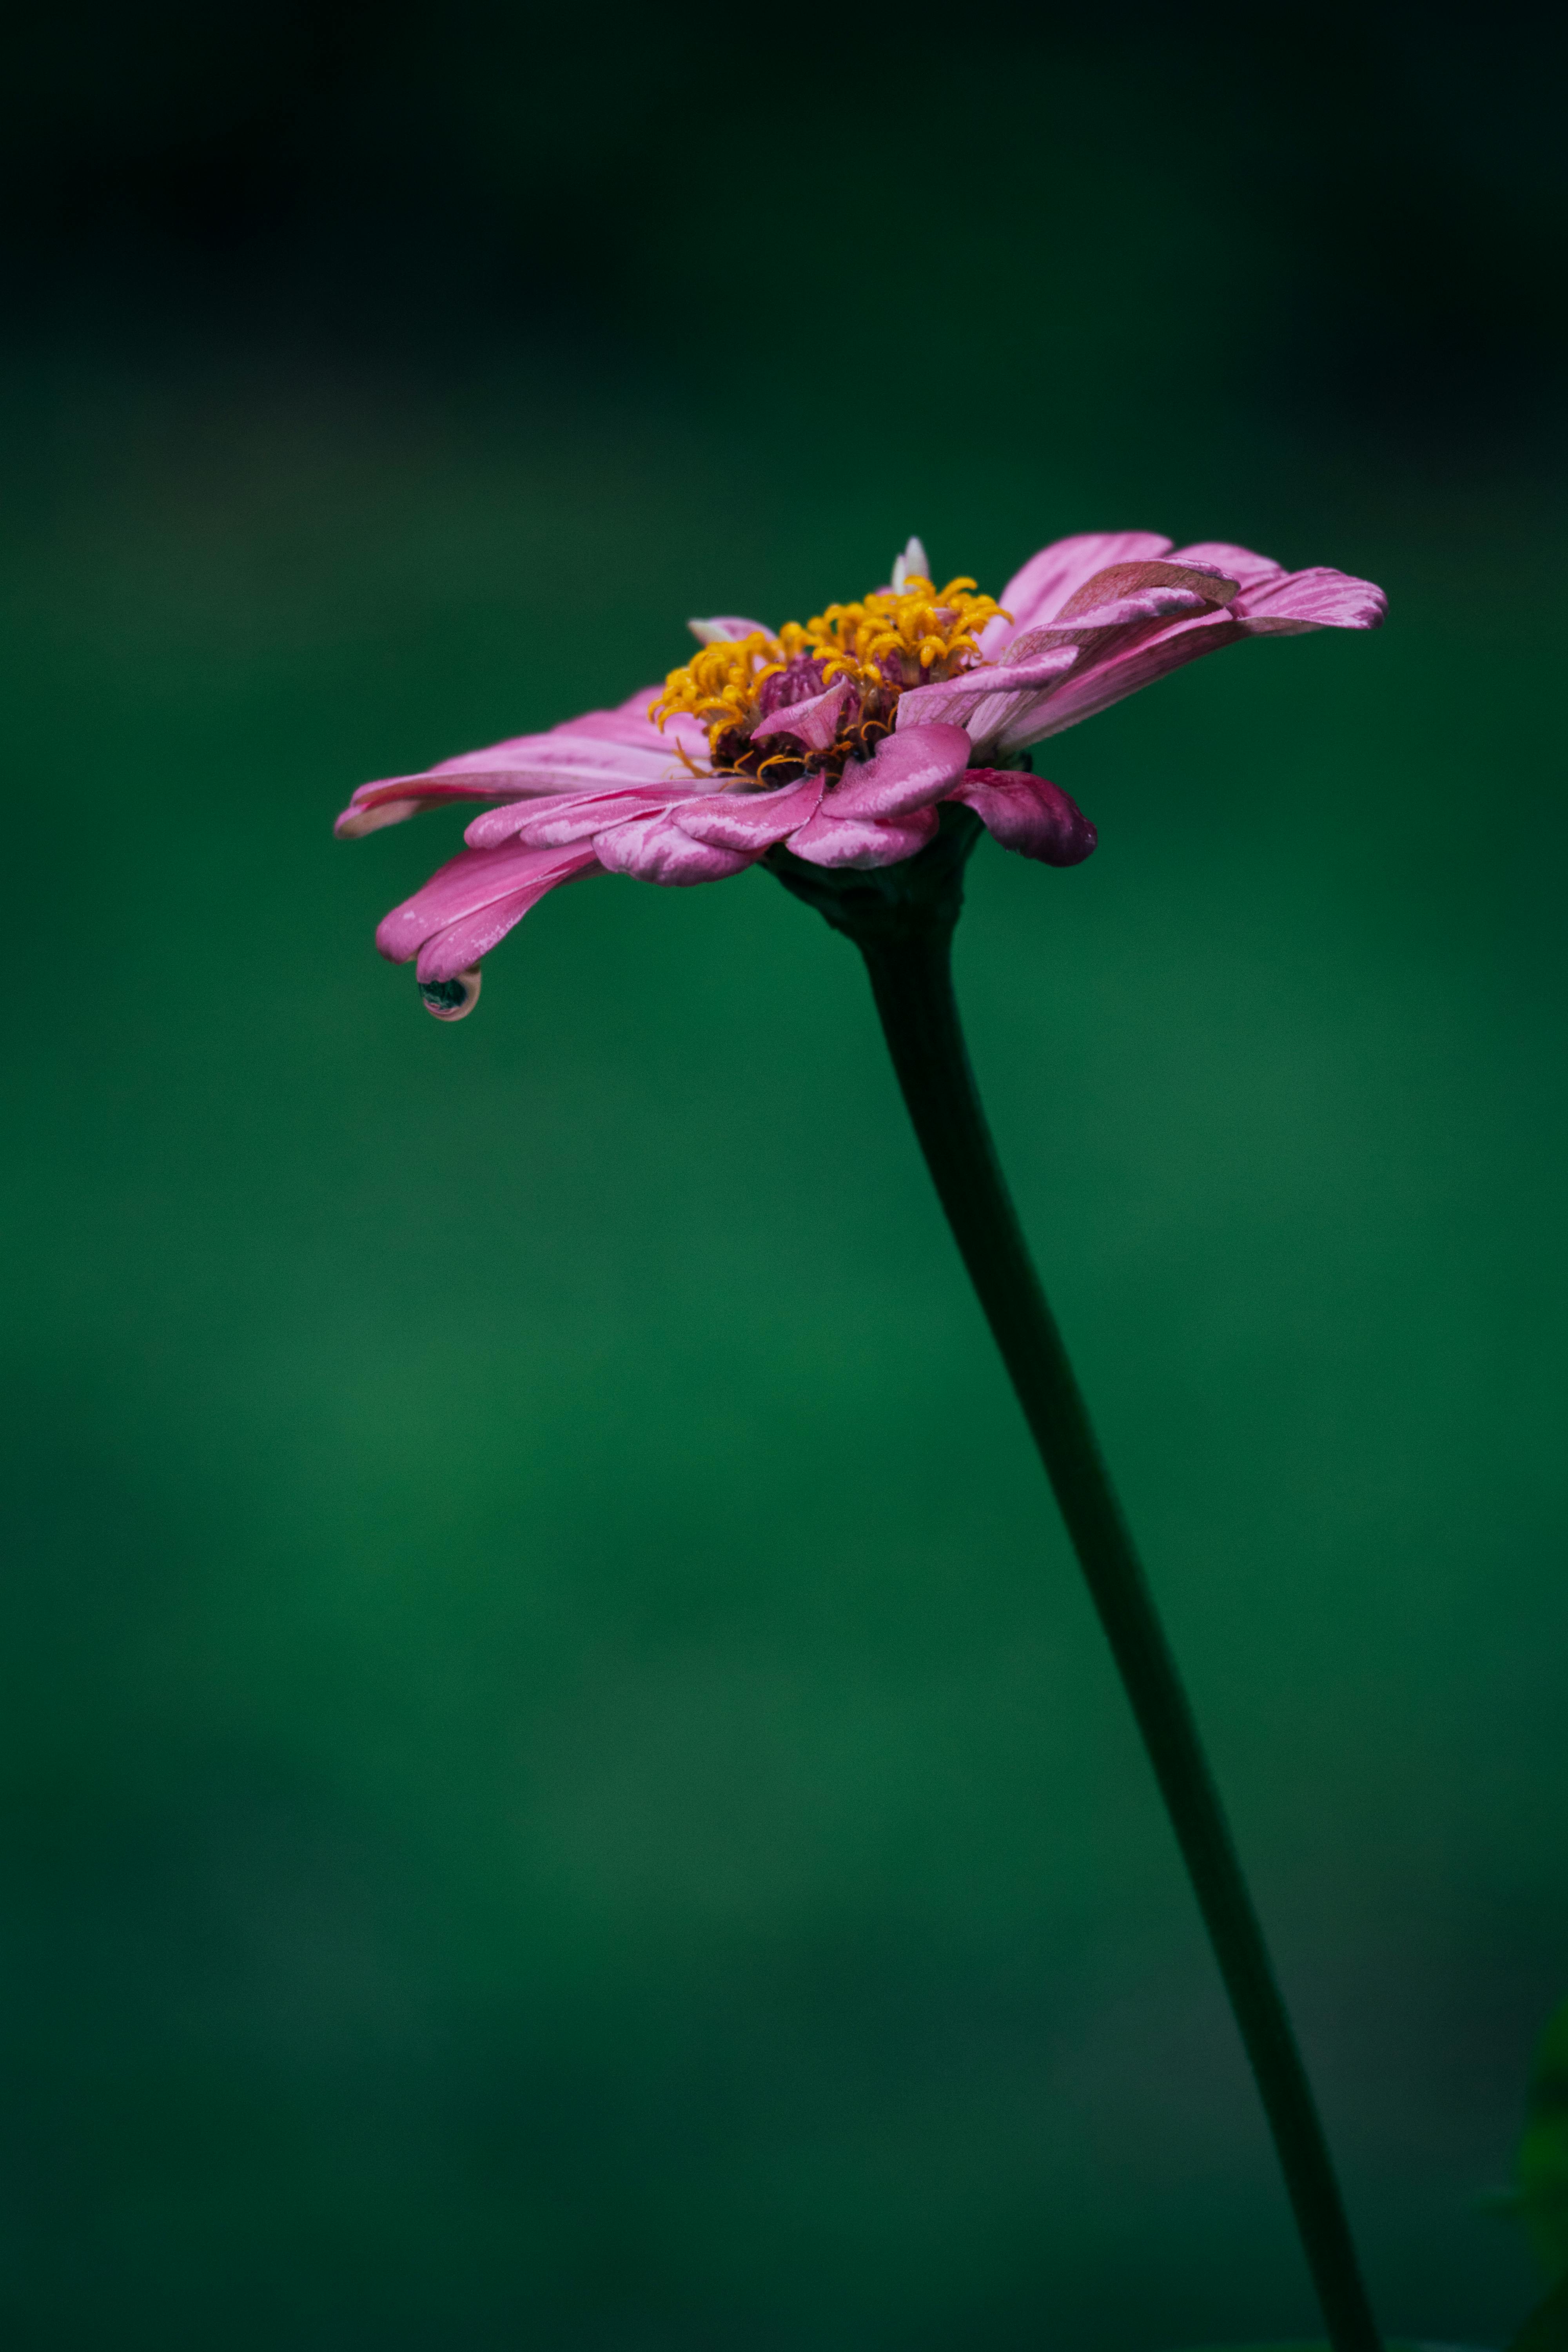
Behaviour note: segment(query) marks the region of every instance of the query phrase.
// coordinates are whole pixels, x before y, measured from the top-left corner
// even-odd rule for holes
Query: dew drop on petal
[[[437,1019],[451,1023],[463,1019],[473,1010],[479,1000],[482,978],[480,968],[476,965],[447,981],[419,984],[419,992],[426,1010]]]

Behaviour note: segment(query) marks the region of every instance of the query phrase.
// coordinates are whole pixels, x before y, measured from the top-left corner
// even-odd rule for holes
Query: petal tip
[[[361,838],[376,830],[407,820],[418,813],[421,802],[415,798],[384,800],[378,804],[350,803],[334,822],[334,836],[342,839]]]
[[[921,541],[917,535],[911,534],[903,551],[895,558],[892,568],[891,585],[894,593],[901,593],[910,578],[932,579],[929,561]]]

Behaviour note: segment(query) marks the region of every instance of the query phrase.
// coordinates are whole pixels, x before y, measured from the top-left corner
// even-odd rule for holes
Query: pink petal
[[[689,713],[669,714],[662,730],[647,715],[663,695],[663,682],[641,688],[612,709],[591,711],[558,723],[548,735],[578,737],[631,747],[667,745],[679,740],[689,751],[695,746],[706,751],[706,732],[701,723]],[[521,743],[547,739],[518,739]]]
[[[752,730],[752,741],[781,734],[795,739],[812,752],[827,751],[837,737],[840,715],[853,689],[848,678],[841,678],[822,693],[779,709],[759,721]]]
[[[601,869],[591,855],[580,857],[548,878],[512,894],[434,934],[421,948],[416,966],[416,977],[424,985],[448,980],[470,970],[552,889]]]
[[[1003,733],[1029,721],[1079,658],[1079,646],[1071,642],[1047,651],[1027,663],[989,665],[929,686],[910,690],[900,698],[896,725],[899,734],[940,720],[962,726],[974,747],[995,742]]]
[[[1244,588],[1268,577],[1279,575],[1283,568],[1275,560],[1237,544],[1223,542],[1200,542],[1172,551],[1172,563],[1192,562],[1215,568],[1230,575]]]
[[[922,808],[882,823],[833,816],[825,806],[789,839],[789,849],[807,862],[827,867],[876,868],[903,860],[925,845],[938,831],[938,813],[934,807]]]
[[[967,803],[1003,845],[1026,856],[1058,866],[1072,866],[1088,857],[1097,845],[1096,829],[1058,786],[1026,772],[980,769],[968,771],[949,797]]]
[[[1012,625],[1000,625],[1008,636],[1045,619],[1054,617],[1078,589],[1096,574],[1113,565],[1163,557],[1171,551],[1170,540],[1147,531],[1085,533],[1053,542],[1031,558],[1004,588],[999,602],[1013,616]],[[991,638],[992,624],[981,640],[988,655],[997,650]]]
[[[1030,710],[1022,708],[1012,715],[987,748],[1003,759],[1077,724],[1199,656],[1238,641],[1247,632],[1228,608],[1205,616],[1179,619],[1163,627],[1140,633],[1134,642],[1122,637],[1109,648],[1086,648],[1086,657],[1058,692]]]
[[[515,802],[488,811],[469,824],[464,836],[471,847],[494,847],[510,839],[531,847],[563,846],[589,837],[610,824],[639,815],[660,813],[692,788],[689,780],[686,791],[668,783],[599,793],[569,793]]]
[[[1366,629],[1380,625],[1386,613],[1386,596],[1375,584],[1324,567],[1267,577],[1244,588],[1232,607],[1248,635],[1296,633],[1328,626]]]
[[[995,743],[1004,754],[1067,729],[1191,661],[1249,635],[1296,634],[1326,626],[1368,628],[1379,625],[1386,607],[1383,592],[1373,583],[1321,568],[1296,573],[1271,573],[1241,591],[1229,608],[1194,619],[1184,619],[1097,651],[1091,647],[1059,692],[1021,729],[1018,719],[1011,719]]]
[[[963,728],[953,723],[914,723],[879,740],[869,761],[851,761],[828,794],[824,814],[840,818],[887,819],[926,806],[944,796],[948,785],[966,769],[971,757],[971,740]]]
[[[709,746],[701,725],[683,714],[671,718],[662,734],[647,718],[647,709],[662,689],[649,686],[615,709],[590,712],[542,733],[511,739],[440,763],[427,771],[360,786],[336,824],[339,835],[352,836],[416,814],[420,808],[455,798],[515,799],[563,791],[597,791],[689,778],[677,747],[705,767]]]
[[[426,808],[454,801],[493,797],[491,787],[483,783],[426,783],[419,777],[387,781],[358,787],[334,823],[334,832],[338,838],[358,838],[393,824],[406,821]]]
[[[963,718],[974,744],[989,752],[1012,752],[1050,730],[1047,712],[1070,676],[1074,679],[1142,644],[1177,615],[1202,620],[1224,610],[1237,588],[1235,578],[1210,569],[1149,560],[1109,566],[1082,583],[1056,619],[1037,623],[1015,635],[994,666],[972,671],[951,682],[950,697],[942,707],[922,699],[932,690],[917,689],[914,719],[922,720],[933,706]]]
[[[825,780],[820,773],[809,775],[795,785],[770,792],[742,793],[733,791],[684,803],[672,812],[673,821],[693,839],[719,847],[759,855],[776,841],[786,838],[813,815],[822,796]]]
[[[405,961],[448,930],[461,931],[456,961],[434,977],[450,977],[478,960],[486,949],[472,942],[481,934],[489,939],[488,927],[499,920],[498,939],[545,892],[595,864],[592,852],[521,850],[510,846],[498,850],[464,850],[437,871],[417,892],[384,917],[375,934],[378,950],[391,961]],[[500,915],[503,901],[512,911]]]
[[[1111,619],[1131,619],[1180,611],[1210,609],[1228,604],[1241,584],[1236,578],[1215,568],[1163,561],[1145,560],[1113,564],[1092,575],[1073,593],[1047,625],[1058,626],[1082,616],[1101,615],[1100,625]],[[1037,625],[1035,631],[1020,631],[1008,650],[1016,655],[1021,642],[1035,634],[1045,635],[1047,627]]]
[[[666,814],[626,822],[596,835],[594,851],[606,869],[668,887],[684,887],[726,878],[745,869],[762,854],[760,848],[743,854],[695,840]]]

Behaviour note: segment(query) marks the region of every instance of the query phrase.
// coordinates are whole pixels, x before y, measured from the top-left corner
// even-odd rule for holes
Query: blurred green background
[[[491,961],[479,1015],[442,1029],[370,945],[374,919],[456,845],[447,817],[334,846],[329,824],[352,785],[622,697],[681,657],[689,611],[799,614],[879,581],[908,532],[990,589],[1049,537],[1145,526],[1370,573],[1393,599],[1384,634],[1238,647],[1051,744],[1040,761],[1100,823],[1098,857],[1062,875],[982,848],[959,944],[960,984],[999,1139],[1192,1681],[1300,2024],[1389,2329],[1498,2344],[1540,2290],[1522,2237],[1482,2206],[1509,2176],[1532,2039],[1568,1977],[1563,1530],[1563,339],[1562,50],[1524,14],[1329,10],[1245,26],[1184,10],[896,23],[258,5],[70,7],[17,32],[3,108],[5,666],[11,875],[3,1707],[5,1973],[0,2315],[17,2347],[317,2352],[911,2352],[1060,2344],[1109,2352],[1310,2332],[1314,2312],[1252,2093],[1103,1647],[902,1119],[854,953],[763,874],[687,893],[609,879],[550,899]]]

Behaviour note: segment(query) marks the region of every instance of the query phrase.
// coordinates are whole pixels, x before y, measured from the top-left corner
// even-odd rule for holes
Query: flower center
[[[831,605],[805,624],[786,623],[775,637],[759,629],[740,639],[706,644],[690,663],[671,671],[648,716],[662,729],[671,713],[697,717],[708,734],[711,771],[771,785],[793,781],[810,768],[839,774],[848,758],[868,756],[878,740],[891,730],[899,698],[906,688],[952,676],[983,659],[977,634],[1002,609],[969,578],[952,579],[938,593],[931,580],[918,573],[855,603]],[[848,684],[834,740],[826,749],[809,750],[775,724],[754,744],[752,734],[761,721],[824,693],[841,680]]]

